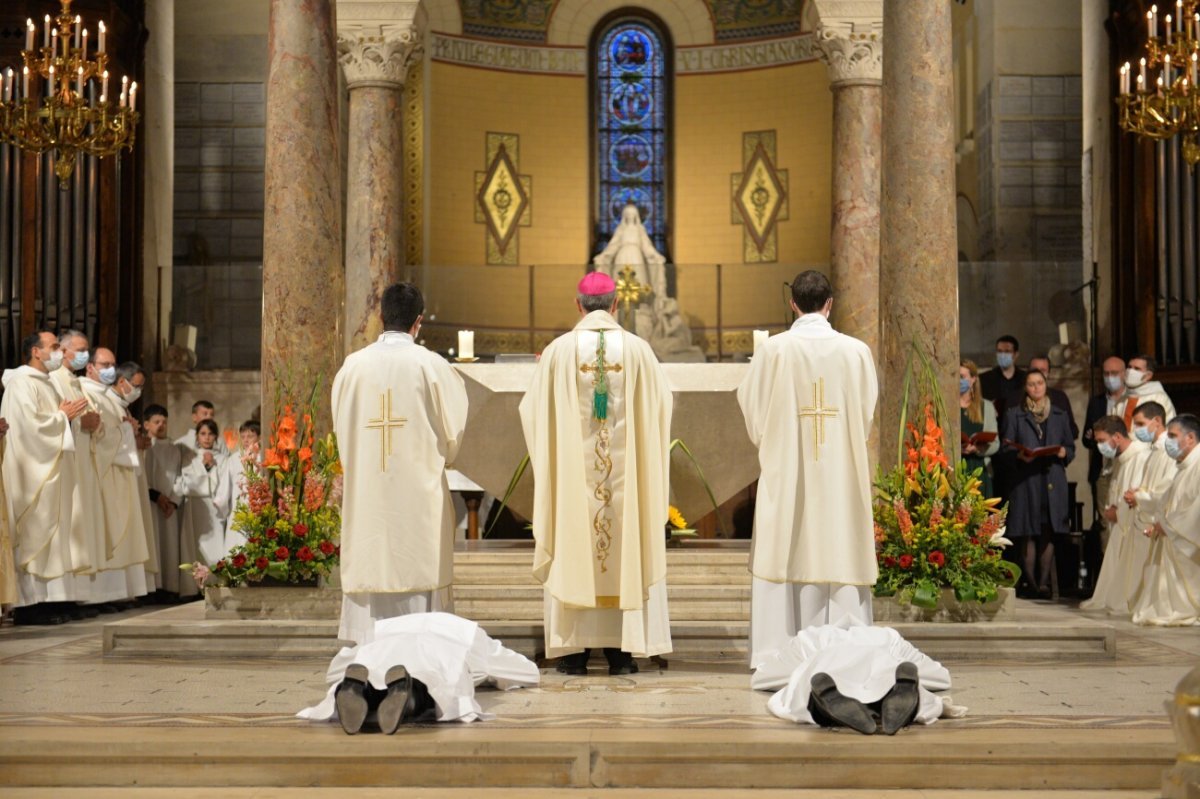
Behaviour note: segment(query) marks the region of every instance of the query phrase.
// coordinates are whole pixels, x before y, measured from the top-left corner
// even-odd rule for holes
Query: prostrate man
[[[213,501],[220,516],[226,519],[225,544],[226,551],[246,543],[246,536],[236,528],[236,513],[239,503],[247,502],[247,492],[245,480],[245,470],[249,464],[261,462],[260,445],[261,429],[259,423],[253,420],[248,420],[239,427],[239,451],[224,460],[220,466]]]
[[[1152,356],[1142,354],[1129,359],[1129,366],[1126,372],[1125,380],[1129,394],[1137,399],[1139,404],[1152,401],[1160,404],[1164,409],[1168,421],[1173,419],[1176,415],[1176,409],[1160,381],[1154,380],[1154,373],[1157,367],[1156,362]]]
[[[1101,569],[1092,598],[1080,604],[1083,610],[1104,610],[1121,615],[1127,615],[1141,591],[1142,575],[1150,548],[1148,539],[1135,527],[1136,509],[1123,499],[1127,491],[1136,491],[1143,483],[1147,464],[1154,452],[1148,444],[1130,439],[1124,422],[1119,416],[1106,416],[1096,422],[1092,429],[1099,453],[1114,465],[1106,500],[1102,508],[1102,517],[1109,526],[1110,532]]]
[[[196,453],[199,448],[196,441],[196,426],[205,419],[214,419],[215,409],[213,403],[207,400],[202,399],[195,402],[192,407],[191,420],[191,426],[187,432],[174,442]],[[212,448],[214,452],[223,456],[228,454],[228,449],[222,437],[219,434]]]
[[[622,330],[614,318],[616,291],[611,277],[595,271],[579,282],[576,306],[582,318],[575,328],[546,347],[535,371],[533,382],[519,407],[534,478],[533,536],[535,540],[534,575],[545,587],[545,644],[547,657],[560,657],[559,672],[585,675],[591,648],[604,648],[610,674],[636,673],[635,658],[669,653],[672,647],[667,609],[665,535],[669,496],[669,435],[673,398],[665,377],[648,343]]]
[[[1164,450],[1180,464],[1170,487],[1165,494],[1157,521],[1145,532],[1153,541],[1143,581],[1143,591],[1133,611],[1133,621],[1137,624],[1163,626],[1186,626],[1200,623],[1200,445],[1200,419],[1191,414],[1180,414],[1168,423]]]
[[[865,343],[834,331],[827,320],[833,303],[831,284],[822,273],[811,270],[798,275],[792,285],[791,307],[798,317],[788,332],[772,337],[758,351],[737,394],[751,440],[758,449],[761,471],[755,514],[750,569],[753,576],[751,619],[751,668],[757,666],[805,627],[854,620],[870,625],[872,619],[870,590],[877,579],[867,441],[878,394],[876,372],[871,352]]]
[[[168,411],[162,405],[151,405],[143,412],[143,427],[151,439],[151,446],[143,454],[147,480],[148,495],[152,506],[150,515],[157,538],[159,557],[159,572],[162,590],[178,595],[181,591],[179,566],[182,562],[178,508],[182,500],[176,491],[176,481],[182,471],[181,449],[169,439],[167,433]],[[193,582],[187,579],[184,588]]]
[[[374,343],[348,356],[332,384],[332,415],[344,470],[343,524],[341,538],[341,576],[343,600],[339,638],[365,644],[373,640],[375,620],[411,613],[450,609],[455,518],[445,471],[457,453],[466,421],[468,399],[462,379],[444,359],[414,342],[423,318],[424,302],[419,289],[409,282],[388,286],[380,303],[385,332]]]
[[[5,390],[0,405],[0,417],[15,421],[6,433],[6,453],[2,464],[7,516],[13,541],[19,596],[16,623],[55,624],[69,620],[59,607],[41,604],[73,602],[79,598],[73,571],[91,565],[73,562],[70,536],[71,502],[74,476],[61,459],[62,452],[76,449],[71,423],[87,410],[87,400],[61,400],[48,374],[62,365],[60,345],[52,332],[42,331],[22,339],[21,350],[28,363],[17,368],[5,370],[2,381]]]

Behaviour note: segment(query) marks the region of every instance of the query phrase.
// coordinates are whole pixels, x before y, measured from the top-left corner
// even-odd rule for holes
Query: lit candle
[[[58,52],[58,32],[56,28],[51,31],[51,52],[52,56],[57,56]]]
[[[102,74],[102,85],[100,102],[102,103],[106,101],[108,90],[109,73],[106,69]]]
[[[84,29],[82,33],[82,48],[80,56],[82,59],[86,60],[87,56],[88,42],[88,36],[89,34],[87,29]]]
[[[29,97],[29,71],[28,67],[23,67],[23,86],[22,97]]]
[[[1165,30],[1166,44],[1170,45],[1172,41],[1172,17],[1169,13],[1165,18]]]
[[[106,24],[101,20],[98,24],[99,35],[98,44],[98,53],[106,53]]]
[[[1176,28],[1177,32],[1182,32],[1183,28],[1183,0],[1176,0]]]
[[[44,18],[44,30],[43,47],[48,47],[50,44],[50,16],[48,13]]]
[[[1137,81],[1137,91],[1139,94],[1145,91],[1145,85],[1144,78],[1139,74]]]
[[[131,112],[136,110],[136,100],[138,87],[136,82],[133,82],[130,87],[129,104]]]
[[[76,90],[79,96],[82,98],[83,92],[83,80],[84,70],[81,65],[77,70],[77,77]]]
[[[32,52],[35,28],[31,18],[27,18],[27,25],[25,45],[25,50]]]
[[[1157,86],[1157,93],[1160,97],[1162,95],[1163,85],[1163,79],[1160,75],[1156,80]]]
[[[767,330],[755,329],[752,334],[752,344],[753,342],[752,352],[757,353],[761,346],[766,344],[771,333]]]
[[[1142,85],[1146,84],[1147,74],[1146,76],[1147,66],[1146,59],[1141,57],[1140,62],[1139,84]]]
[[[127,76],[122,76],[122,88],[119,100],[119,107],[125,107],[127,103],[128,81]]]
[[[1198,84],[1198,71],[1200,71],[1200,67],[1198,67],[1198,61],[1200,61],[1200,55],[1193,53],[1191,60],[1191,82],[1194,87]]]
[[[13,72],[11,68],[8,68],[5,74],[3,84],[4,85],[3,98],[4,102],[8,102],[11,98],[11,93],[13,78]]]
[[[77,15],[74,20],[74,46],[77,50],[80,48],[81,28],[81,16]]]
[[[474,331],[468,330],[460,330],[458,333],[458,342],[459,358],[466,359],[474,358]]]
[[[1162,73],[1164,85],[1169,88],[1172,82],[1171,73],[1171,58],[1169,54],[1164,56]]]

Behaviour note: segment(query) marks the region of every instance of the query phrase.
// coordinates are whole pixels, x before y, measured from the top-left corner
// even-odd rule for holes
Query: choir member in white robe
[[[137,479],[138,459],[134,434],[123,399],[128,392],[136,398],[146,378],[139,368],[130,368],[124,375],[116,368],[115,359],[110,350],[99,346],[95,351],[88,376],[81,380],[81,386],[101,416],[101,429],[90,436],[91,456],[101,494],[101,507],[96,513],[103,530],[103,559],[91,577],[89,603],[108,603],[127,600],[146,595],[153,589],[153,577],[148,586],[146,568],[150,559],[145,520],[142,513],[141,490]]]
[[[143,413],[143,425],[151,440],[151,446],[143,452],[151,510],[150,514],[157,537],[159,556],[159,573],[163,590],[178,595],[192,595],[198,591],[193,580],[181,576],[179,566],[183,563],[196,561],[194,548],[181,547],[180,525],[182,497],[176,492],[176,483],[181,474],[182,465],[181,448],[169,439],[167,432],[168,412],[162,405],[149,405]]]
[[[754,668],[806,626],[843,623],[846,619],[871,624],[871,589],[877,578],[871,503],[871,479],[867,442],[878,393],[877,378],[871,351],[864,343],[834,331],[827,320],[834,300],[828,279],[817,271],[806,271],[792,283],[791,307],[799,315],[789,331],[771,338],[759,348],[737,395],[751,440],[758,449],[761,470],[755,512],[750,569],[752,573],[751,664]]]
[[[440,722],[485,720],[494,717],[483,710],[475,696],[475,688],[488,682],[503,690],[538,685],[541,676],[536,664],[491,638],[476,623],[448,613],[430,612],[381,619],[376,622],[371,643],[343,648],[332,660],[327,673],[328,693],[320,703],[297,713],[298,717],[316,721],[335,718],[335,692],[350,666],[356,665],[366,669],[370,685],[381,691],[387,688],[387,673],[401,666],[412,679],[421,681],[436,705],[436,719]]]
[[[673,394],[649,344],[621,328],[612,315],[616,306],[615,283],[606,275],[595,271],[580,281],[576,306],[582,318],[574,330],[554,340],[543,352],[532,382],[519,407],[534,478],[533,536],[535,540],[534,575],[545,587],[545,656],[562,657],[557,668],[566,674],[585,674],[589,649],[604,647],[611,675],[637,672],[633,658],[664,654],[673,650],[667,608],[665,534],[669,497],[669,439]]]
[[[186,433],[176,440],[175,443],[195,452],[199,449],[197,442],[197,429],[201,421],[210,420],[215,421],[215,407],[210,401],[201,399],[193,403],[191,417],[191,426]],[[218,438],[212,449],[223,458],[229,454],[228,448],[220,433],[218,424]]]
[[[756,667],[752,680],[754,690],[775,691],[768,703],[768,710],[775,716],[798,723],[817,724],[808,708],[813,676],[822,672],[833,678],[839,692],[866,705],[883,700],[897,683],[897,667],[906,662],[917,666],[919,704],[913,722],[929,725],[942,716],[958,717],[965,714],[965,708],[953,706],[934,693],[950,689],[951,679],[948,669],[913,646],[891,627],[820,625],[807,628],[788,640]]]
[[[8,520],[6,494],[3,480],[0,480],[0,613],[6,612],[18,602],[17,580],[13,557],[13,543]],[[7,421],[0,416],[0,474],[2,474],[5,448],[5,438],[8,428]]]
[[[1101,568],[1092,597],[1080,604],[1081,609],[1091,611],[1106,611],[1120,615],[1128,614],[1141,591],[1142,577],[1151,544],[1136,525],[1137,509],[1124,500],[1125,493],[1144,485],[1146,466],[1154,452],[1149,445],[1130,438],[1123,419],[1117,416],[1106,416],[1098,420],[1091,429],[1100,454],[1112,465],[1105,505],[1101,513],[1111,529]]]
[[[0,416],[11,422],[5,438],[6,450],[2,465],[6,513],[13,546],[18,585],[18,606],[77,600],[75,569],[90,566],[73,562],[70,535],[71,503],[74,474],[63,468],[62,453],[76,449],[71,423],[87,410],[86,399],[62,400],[51,382],[49,372],[61,367],[62,357],[59,342],[51,332],[39,332],[25,338],[21,346],[28,363],[18,368],[5,370],[1,380],[4,390],[0,406]],[[30,623],[60,623],[67,619],[60,613],[30,611]]]
[[[1158,402],[1163,408],[1168,421],[1175,417],[1176,409],[1161,382],[1153,379],[1157,364],[1153,357],[1144,354],[1129,358],[1125,379],[1128,396],[1136,398],[1139,404],[1147,402]]]
[[[227,552],[246,543],[247,538],[244,532],[236,529],[236,512],[240,504],[247,504],[248,498],[245,476],[248,464],[260,462],[260,426],[258,422],[250,420],[243,423],[239,429],[239,450],[230,454],[221,465],[214,497],[214,504],[218,514],[225,519],[225,548]]]
[[[455,518],[445,471],[458,452],[467,416],[467,397],[463,380],[444,358],[415,343],[425,306],[420,291],[411,282],[388,286],[380,302],[385,332],[375,342],[348,356],[333,381],[331,402],[333,422],[344,472],[340,569],[343,597],[339,637],[362,645],[371,642],[377,620],[399,615],[452,609],[451,591]]]
[[[1200,445],[1200,419],[1191,414],[1182,414],[1169,421],[1164,450],[1180,464],[1158,510],[1156,523],[1145,532],[1152,542],[1150,554],[1143,580],[1143,591],[1133,610],[1133,620],[1136,624],[1158,626],[1186,626],[1200,624]]]
[[[215,445],[219,438],[219,431],[215,421],[206,418],[197,425],[196,436],[198,447],[196,451],[180,446],[182,460],[180,476],[176,485],[176,493],[184,499],[180,514],[182,556],[194,551],[197,560],[211,567],[228,553],[225,543],[225,521],[220,515],[214,502],[221,466],[225,458],[215,450]]]

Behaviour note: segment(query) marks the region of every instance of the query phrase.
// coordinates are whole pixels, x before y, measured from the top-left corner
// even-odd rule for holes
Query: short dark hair
[[[820,311],[832,297],[833,293],[830,281],[824,274],[816,270],[808,270],[797,275],[791,285],[791,292],[793,301],[801,313],[805,314]]]
[[[23,359],[22,363],[27,362],[32,356],[32,349],[37,348],[41,348],[41,339],[43,334],[52,331],[37,330],[22,339],[22,355]]]
[[[257,436],[261,436],[261,426],[256,420],[248,420],[243,422],[239,429],[239,433],[246,432],[252,432]]]
[[[424,300],[421,292],[417,286],[410,282],[402,282],[391,285],[384,291],[381,301],[381,313],[384,329],[388,331],[407,331],[411,329],[419,316],[424,312]]]
[[[147,373],[137,362],[130,361],[119,364],[116,369],[118,377],[130,381],[138,374],[141,374],[148,377]]]
[[[1168,426],[1177,426],[1181,428],[1185,434],[1191,433],[1200,441],[1200,418],[1193,414],[1188,413],[1184,413],[1176,416],[1168,422]]]
[[[1097,420],[1093,425],[1093,432],[1104,432],[1110,435],[1114,435],[1118,434],[1128,437],[1128,429],[1124,421],[1121,417],[1114,415],[1108,415]]]
[[[215,407],[211,401],[201,399],[193,403],[191,410],[193,414],[198,410],[202,408],[215,412]]]
[[[579,294],[578,299],[582,308],[589,313],[596,311],[607,311],[611,309],[616,298],[616,292],[615,291],[598,295]]]
[[[1157,370],[1157,363],[1153,356],[1146,354],[1138,354],[1131,357],[1130,360],[1136,360],[1134,359],[1143,360],[1146,364],[1146,369],[1145,371],[1153,373]]]
[[[1154,401],[1149,401],[1140,404],[1135,407],[1134,414],[1140,414],[1149,419],[1158,419],[1165,424],[1167,420],[1165,408],[1161,403]]]
[[[167,408],[159,404],[151,404],[144,409],[142,416],[143,422],[155,416],[161,416],[165,418],[169,418]]]
[[[996,341],[996,344],[1007,343],[1012,345],[1014,352],[1020,352],[1020,347],[1017,338],[1011,335],[1001,335]]]
[[[220,431],[219,427],[215,421],[211,419],[203,419],[196,426],[196,430],[197,434],[202,428],[211,428],[211,432],[216,436],[220,437]]]

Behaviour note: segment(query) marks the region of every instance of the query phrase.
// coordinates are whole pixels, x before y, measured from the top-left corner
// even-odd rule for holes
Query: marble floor
[[[0,627],[0,764],[4,749],[57,728],[108,735],[116,728],[140,729],[161,728],[218,728],[233,736],[274,728],[295,728],[295,736],[315,735],[330,741],[331,725],[312,725],[293,718],[294,712],[324,695],[324,662],[244,660],[120,660],[101,657],[101,629],[113,616],[51,628]],[[1170,729],[1163,707],[1181,676],[1200,661],[1200,628],[1170,629],[1139,628],[1125,621],[1088,615],[1116,626],[1118,656],[1112,661],[1044,664],[1022,664],[1019,651],[994,662],[948,663],[954,682],[952,701],[969,709],[967,717],[911,732],[916,736],[937,731],[939,740],[958,729],[973,735],[1004,735],[1020,741],[1019,730],[1042,731],[1052,739],[1070,732],[1113,735],[1110,741],[1151,742],[1169,754]],[[569,678],[546,669],[540,687],[509,692],[481,690],[480,703],[497,719],[472,726],[471,738],[492,734],[501,739],[525,731],[591,734],[601,729],[636,729],[640,735],[673,735],[688,731],[769,736],[795,727],[766,713],[767,696],[748,689],[748,671],[739,663],[672,660],[664,671],[644,662],[642,674],[612,678],[598,668],[589,676]],[[907,790],[882,793],[877,789],[860,796],[931,797],[966,796],[1008,796],[1010,792],[958,793]],[[695,788],[684,792],[604,792],[607,797],[710,795]],[[5,797],[66,796],[49,788],[4,789]],[[343,795],[365,799],[380,795],[365,787],[334,794],[293,792],[288,797]],[[1045,618],[1076,616],[1079,610],[1046,604],[1037,610]],[[388,796],[466,797],[449,788]],[[277,795],[231,786],[221,795],[237,797]],[[858,798],[859,792],[825,790],[812,796]],[[153,794],[114,790],[87,795],[134,797]],[[1104,794],[1111,796],[1156,796],[1156,791],[1136,790]],[[843,739],[839,734],[812,729],[813,740]],[[517,796],[510,788],[497,793],[474,791],[471,796]],[[544,795],[525,788],[520,796]],[[787,796],[804,797],[810,794],[793,790]],[[171,791],[176,799],[193,795]]]

